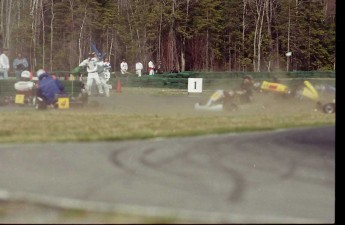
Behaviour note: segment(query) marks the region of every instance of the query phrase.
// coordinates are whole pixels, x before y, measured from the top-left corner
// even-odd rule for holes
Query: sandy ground
[[[209,90],[199,94],[189,94],[184,90],[180,90],[152,89],[139,91],[131,89],[126,89],[124,88],[120,94],[113,90],[110,98],[93,96],[89,98],[89,102],[86,108],[84,109],[109,111],[120,114],[141,114],[186,115],[199,115],[204,114],[217,115],[221,114],[244,115],[244,114],[251,115],[277,113],[306,113],[317,110],[316,102],[307,98],[299,99],[284,96],[274,93],[254,93],[254,98],[252,102],[246,103],[237,102],[238,109],[234,111],[219,111],[197,110],[194,107],[196,103],[206,104],[214,90]],[[320,96],[320,101],[323,103],[331,102],[335,95],[328,95],[321,93]]]
[[[76,110],[106,111],[121,114],[139,114],[189,115],[212,114],[231,114],[235,115],[250,114],[256,115],[259,113],[280,113],[309,112],[316,109],[316,102],[309,99],[298,99],[291,97],[287,97],[274,93],[263,93],[255,92],[253,102],[249,103],[237,103],[239,109],[235,111],[214,111],[196,110],[194,107],[196,103],[205,104],[209,99],[215,90],[206,90],[201,93],[188,93],[187,90],[181,89],[144,88],[140,88],[122,87],[121,92],[118,92],[114,89],[110,91],[110,97],[92,95],[89,99],[86,107],[81,108],[76,108]],[[34,110],[34,107],[21,106],[13,104],[10,105],[0,106],[0,111]],[[324,103],[331,102],[336,96],[324,93],[319,93],[321,102]]]

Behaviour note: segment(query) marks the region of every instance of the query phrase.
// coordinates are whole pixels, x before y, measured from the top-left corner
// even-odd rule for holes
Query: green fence
[[[260,73],[246,72],[194,72],[172,73],[158,74],[150,76],[145,74],[141,77],[137,77],[133,75],[126,76],[117,74],[117,76],[110,78],[114,88],[118,79],[120,80],[123,86],[134,87],[146,87],[169,88],[188,89],[188,78],[203,78],[203,89],[223,89],[236,87],[244,75],[250,75],[257,81],[265,80],[270,81],[275,77],[279,79],[283,83],[287,84],[303,79],[313,80],[312,83],[316,84],[320,83],[332,85],[335,85],[335,72],[306,72],[279,72],[274,73],[264,72]]]

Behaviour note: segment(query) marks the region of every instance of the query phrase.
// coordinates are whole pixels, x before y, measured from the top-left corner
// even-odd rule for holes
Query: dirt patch
[[[292,97],[288,97],[273,93],[255,93],[253,101],[249,103],[239,103],[237,111],[226,111],[224,110],[220,112],[204,111],[195,110],[194,106],[196,103],[205,104],[215,90],[207,90],[200,94],[188,94],[187,90],[171,89],[145,88],[122,88],[121,93],[117,93],[116,90],[111,90],[110,97],[93,96],[89,97],[88,104],[83,107],[70,108],[70,110],[83,111],[111,112],[116,114],[133,115],[196,115],[207,114],[216,115],[220,114],[243,115],[273,114],[308,113],[312,111],[317,111],[316,102],[309,99],[299,99]],[[13,105],[0,106],[0,111],[23,111],[27,110],[32,111],[36,110],[31,106],[22,106],[11,104]],[[333,96],[328,96],[324,97],[321,95],[322,102],[332,101]]]
[[[168,90],[149,90],[135,91],[131,89],[125,90],[120,93],[113,92],[110,98],[102,97],[90,97],[88,105],[84,110],[100,110],[109,111],[120,114],[146,114],[183,115],[218,114],[245,115],[272,114],[310,113],[312,111],[317,111],[316,102],[309,99],[299,99],[292,97],[288,97],[273,93],[255,93],[253,101],[248,103],[238,103],[238,107],[236,111],[220,111],[222,112],[202,111],[197,110],[193,107],[196,103],[205,104],[209,99],[213,92],[214,91],[207,91],[201,94],[189,94],[184,90],[172,92]]]

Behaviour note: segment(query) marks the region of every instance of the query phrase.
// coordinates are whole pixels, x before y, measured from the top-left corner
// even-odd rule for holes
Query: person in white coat
[[[154,75],[154,71],[155,67],[152,61],[149,61],[148,65],[149,75]]]
[[[138,77],[141,77],[142,74],[143,64],[140,62],[138,60],[135,66],[136,70],[136,75],[137,73]]]
[[[8,51],[9,50],[4,48],[2,54],[0,56],[0,79],[8,79],[8,72],[10,68],[10,66],[9,59],[7,55]]]
[[[89,55],[88,59],[86,59],[79,64],[79,67],[87,67],[88,76],[87,78],[86,89],[89,96],[91,96],[91,92],[93,80],[95,80],[96,84],[98,88],[99,94],[104,94],[100,79],[98,72],[98,60],[96,57],[94,51],[93,53],[89,53]]]
[[[127,74],[128,66],[127,62],[126,62],[124,58],[120,65],[121,73],[122,74]]]

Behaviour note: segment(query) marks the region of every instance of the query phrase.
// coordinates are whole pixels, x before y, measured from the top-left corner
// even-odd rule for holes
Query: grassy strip
[[[19,143],[42,142],[107,141],[114,141],[130,139],[143,139],[159,137],[189,136],[215,133],[218,134],[232,132],[239,132],[261,130],[269,130],[283,128],[330,125],[335,124],[335,115],[317,112],[313,112],[300,114],[282,114],[273,116],[269,114],[247,115],[239,115],[219,114],[215,116],[211,115],[181,116],[149,115],[119,115],[109,112],[94,112],[54,111],[44,112],[28,112],[24,111],[16,112],[0,112],[0,143]]]

